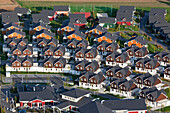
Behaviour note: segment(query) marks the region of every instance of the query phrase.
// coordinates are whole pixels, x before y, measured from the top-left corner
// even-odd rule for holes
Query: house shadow
[[[163,3],[169,6],[170,6],[170,0],[167,0],[167,2],[161,0],[157,0],[158,2]]]

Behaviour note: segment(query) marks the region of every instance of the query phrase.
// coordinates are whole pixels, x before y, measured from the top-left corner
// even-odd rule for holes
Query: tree
[[[18,99],[16,95],[14,98],[14,101],[16,104]]]
[[[25,79],[27,83],[28,77],[28,75],[25,75]]]

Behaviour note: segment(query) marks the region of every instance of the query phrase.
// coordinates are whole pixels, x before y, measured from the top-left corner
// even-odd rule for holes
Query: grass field
[[[116,13],[118,9],[120,6],[121,5],[136,6],[136,9],[139,11],[143,10],[144,11],[150,11],[151,8],[166,8],[168,12],[168,16],[166,17],[167,21],[170,21],[170,1],[168,0],[105,0],[107,1],[99,0],[62,0],[16,0],[22,7],[29,8],[33,11],[40,11],[43,9],[52,9],[54,5],[69,5],[71,9],[71,12],[92,12],[93,9],[96,12],[106,12],[110,15],[108,16],[116,16]],[[139,2],[136,2],[137,1]]]

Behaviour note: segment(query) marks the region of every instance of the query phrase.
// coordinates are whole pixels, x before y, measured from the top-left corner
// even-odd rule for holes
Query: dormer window
[[[84,78],[84,81],[86,81],[86,78]]]
[[[92,78],[91,81],[92,82],[93,82]]]
[[[81,78],[81,81],[83,81],[83,78]]]
[[[77,18],[76,23],[81,23],[80,20],[79,21]]]

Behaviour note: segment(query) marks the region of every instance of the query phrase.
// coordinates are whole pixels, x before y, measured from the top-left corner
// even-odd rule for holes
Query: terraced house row
[[[160,77],[161,72],[165,77],[163,78],[169,79],[170,74],[169,63],[170,53],[164,51],[153,54],[150,54],[147,45],[148,41],[142,37],[137,35],[125,42],[123,48],[116,42],[120,37],[118,33],[111,33],[107,31],[113,24],[128,25],[134,25],[134,13],[136,9],[134,6],[121,6],[117,13],[116,18],[110,17],[99,17],[99,24],[95,25],[91,27],[87,26],[87,21],[90,17],[90,13],[79,13],[71,14],[69,6],[54,6],[52,10],[43,10],[38,14],[31,14],[30,9],[18,8],[13,12],[6,12],[2,13],[2,22],[4,26],[3,31],[4,44],[3,45],[3,51],[7,53],[8,59],[6,65],[6,77],[11,77],[10,72],[28,72],[63,73],[71,74],[77,76],[78,84],[79,87],[105,91],[109,87],[109,93],[116,95],[124,96],[127,98],[133,99],[136,97],[144,98],[149,106],[154,107],[159,107],[163,104],[168,106],[167,96],[161,89],[162,85],[162,81]],[[31,100],[31,98],[24,96],[29,94],[26,92],[22,92],[20,96],[20,106],[23,107],[27,105],[31,107],[35,106],[42,107],[46,102],[55,104],[59,112],[71,110],[77,111],[78,110],[83,111],[87,107],[86,103],[94,105],[99,109],[100,106],[109,112],[118,110],[122,110],[125,112],[133,113],[135,111],[146,112],[146,108],[144,104],[144,100],[129,100],[92,102],[92,100],[85,97],[90,97],[90,94],[77,89],[73,89],[61,94],[62,100],[67,100],[60,102],[54,97],[50,102],[44,95],[36,94],[40,95],[41,99],[37,97],[40,101]],[[69,18],[62,21],[62,26],[55,29],[50,25],[51,20],[58,22],[58,17],[63,17],[61,16]],[[141,102],[141,110],[132,103],[136,103]],[[115,107],[111,106],[115,102],[119,103],[119,106]],[[149,90],[154,88],[154,91],[146,93],[145,89]],[[124,105],[124,102],[131,105],[129,108]],[[109,20],[109,23],[103,20]],[[121,108],[120,104],[125,107]],[[48,91],[45,87],[44,91]],[[83,94],[79,96],[77,93]],[[133,105],[136,108],[131,108]],[[26,16],[19,16],[21,15],[28,15]],[[143,97],[143,92],[145,93]]]

